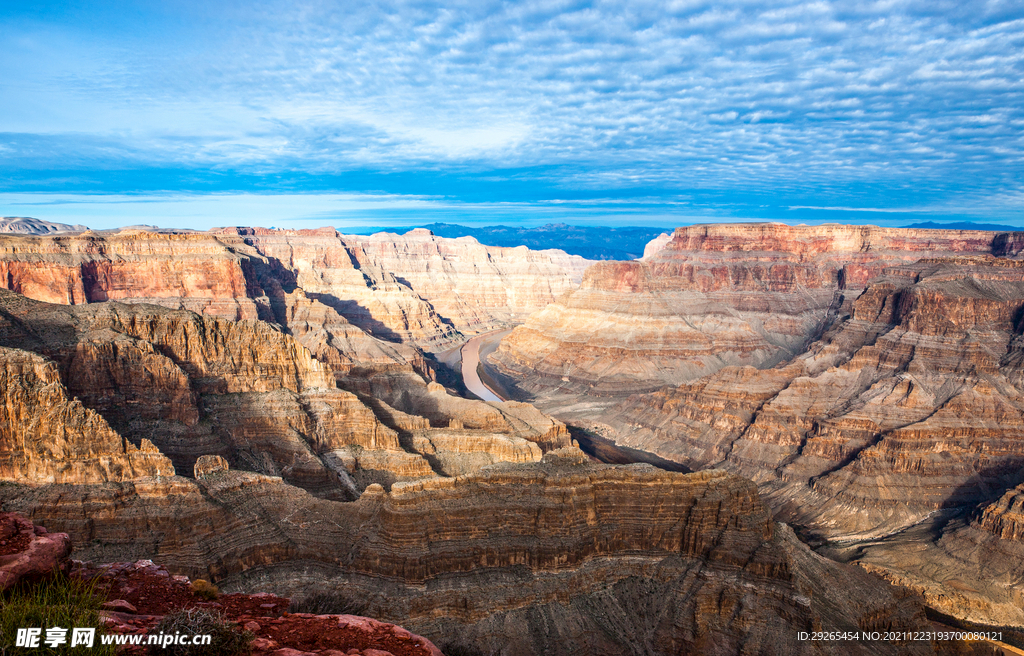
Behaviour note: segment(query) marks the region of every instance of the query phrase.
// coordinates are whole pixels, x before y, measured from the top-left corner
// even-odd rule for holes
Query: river
[[[461,367],[464,383],[470,392],[485,401],[505,401],[484,384],[478,374],[477,368],[480,362],[480,349],[483,342],[490,337],[502,331],[494,331],[470,339],[463,347],[461,352],[462,360]]]

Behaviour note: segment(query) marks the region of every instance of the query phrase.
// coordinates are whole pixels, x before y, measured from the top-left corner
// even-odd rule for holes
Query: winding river
[[[470,339],[463,347],[461,352],[462,360],[461,368],[464,382],[468,390],[485,401],[505,401],[484,384],[478,374],[477,368],[480,362],[479,355],[482,342],[499,331],[493,331]]]

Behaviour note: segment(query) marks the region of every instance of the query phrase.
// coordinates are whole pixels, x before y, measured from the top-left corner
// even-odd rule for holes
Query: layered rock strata
[[[376,266],[353,244],[333,229],[289,231],[254,228],[216,230],[217,238],[237,250],[266,260],[269,271],[264,273],[265,284],[268,289],[278,283],[284,291],[302,290],[305,296],[331,308],[348,321],[376,337],[395,342],[411,342],[427,348],[443,348],[458,340],[457,330],[437,313],[430,303],[397,278],[395,274]]]
[[[13,485],[0,488],[5,506],[21,509],[72,535],[82,544],[84,557],[100,560],[139,558],[157,553],[170,571],[212,578],[228,589],[269,589],[282,594],[309,587],[340,590],[367,601],[367,614],[396,622],[434,640],[459,636],[463,647],[513,654],[565,653],[570,654],[733,654],[745,651],[796,654],[830,653],[831,644],[798,640],[798,631],[923,630],[927,625],[919,602],[863,572],[822,559],[805,549],[785,526],[774,524],[751,483],[721,472],[673,474],[642,465],[620,467],[588,465],[581,451],[563,450],[546,455],[543,463],[495,466],[467,476],[395,485],[390,493],[371,485],[354,504],[322,501],[276,479],[233,470],[197,481],[179,478],[100,486],[36,487]],[[934,653],[929,642],[893,643],[843,643],[847,653]]]
[[[251,646],[254,656],[275,655],[308,656],[442,656],[442,652],[426,639],[411,633],[401,627],[354,615],[316,615],[309,613],[289,613],[289,599],[265,593],[220,595],[208,585],[203,589],[183,575],[173,575],[165,568],[148,559],[102,564],[69,560],[73,545],[67,533],[52,533],[15,513],[0,513],[0,592],[19,584],[18,596],[36,592],[32,587],[59,572],[71,579],[84,582],[101,603],[99,617],[101,634],[130,634],[142,636],[158,632],[162,620],[169,614],[185,610],[215,611],[226,622],[256,634]],[[15,636],[7,634],[0,637],[6,647],[13,646]],[[209,592],[214,592],[215,600],[209,599]]]
[[[560,250],[533,251],[525,247],[506,248],[482,245],[473,237],[447,239],[434,236],[429,230],[415,229],[403,235],[380,233],[366,237],[354,236],[344,238],[358,245],[357,256],[381,270],[390,272],[429,302],[435,310],[462,333],[473,334],[485,332],[524,320],[528,315],[541,309],[578,285],[584,270],[591,262],[578,256],[571,256]]]
[[[341,352],[354,341],[367,348],[372,358],[403,362],[409,359],[409,351],[394,353],[357,335],[357,329],[388,342],[406,343],[430,350],[444,350],[461,340],[461,333],[483,332],[523,318],[575,286],[587,261],[561,252],[482,246],[470,237],[456,240],[433,237],[428,231],[414,231],[406,235],[343,236],[332,229],[290,231],[232,227],[207,233],[125,230],[115,233],[85,233],[63,236],[0,236],[0,286],[46,302],[77,304],[110,300],[151,303],[232,319],[265,319],[290,328],[293,323],[310,338],[312,351],[326,343]]]
[[[926,523],[910,532],[911,549],[903,541],[881,541],[858,546],[857,562],[863,567],[879,574],[895,584],[909,588],[921,594],[930,606],[948,615],[991,626],[1024,627],[1024,523],[1024,486],[1016,486],[992,503],[984,505],[975,513],[956,518],[937,527]]]
[[[610,413],[607,423],[617,428],[623,443],[696,467],[720,466],[753,478],[788,519],[811,526],[830,538],[857,539],[898,531],[943,508],[964,507],[990,500],[1022,480],[1024,411],[1020,314],[1024,304],[1024,262],[982,257],[932,260],[890,268],[852,304],[851,312],[800,357],[773,369],[728,368],[690,384],[630,398]]]
[[[0,347],[0,480],[28,480],[50,483],[95,483],[130,480],[141,477],[174,475],[173,465],[146,439],[134,446],[113,430],[104,418],[71,396],[62,382],[56,364],[33,353],[18,349]]]
[[[883,229],[869,226],[787,226],[779,224],[706,225],[678,228],[670,241],[657,250],[656,244],[642,261],[598,263],[587,269],[580,288],[533,315],[501,342],[489,361],[515,380],[525,394],[543,404],[549,397],[620,395],[686,383],[730,365],[771,366],[799,354],[884,267],[954,253],[991,254],[997,233],[946,230]]]
[[[199,233],[162,233],[128,230],[112,234],[84,233],[65,236],[3,236],[0,240],[0,286],[37,300],[65,304],[79,304],[111,300],[151,303],[234,319],[255,319],[260,317],[257,299],[262,296],[243,260],[210,235]]]
[[[490,404],[453,397],[437,383],[428,383],[407,369],[382,368],[363,379],[368,390],[379,386],[409,413],[369,396],[360,396],[337,388],[335,374],[292,337],[263,322],[235,322],[149,305],[94,304],[69,307],[36,302],[0,289],[0,376],[6,382],[0,427],[2,476],[44,482],[99,482],[174,474],[168,456],[180,472],[191,473],[199,458],[226,458],[231,467],[284,477],[288,482],[325,497],[343,498],[356,494],[367,484],[472,470],[493,462],[539,460],[542,447],[548,450],[569,444],[565,426],[523,403]]]

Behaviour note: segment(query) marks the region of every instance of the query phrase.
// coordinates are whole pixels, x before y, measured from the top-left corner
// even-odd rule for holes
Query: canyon
[[[1019,574],[1009,563],[1018,543],[1013,491],[1023,481],[1024,445],[1019,438],[1024,412],[1020,368],[1024,281],[1018,233],[889,230],[846,226],[797,227],[764,225],[679,228],[670,241],[638,262],[594,265],[586,273],[583,285],[512,331],[490,362],[517,397],[528,399],[574,427],[697,470],[723,469],[753,480],[777,519],[799,527],[807,540],[840,552],[888,578],[924,593],[941,612],[990,624],[1022,625]],[[586,332],[601,336],[584,344]]]
[[[401,625],[452,649],[504,654],[741,653],[830,654],[834,645],[797,640],[798,631],[929,630],[925,609],[980,624],[1022,626],[1020,576],[1024,451],[1021,447],[1024,285],[1024,239],[1016,233],[761,224],[686,227],[652,241],[641,260],[593,263],[561,252],[483,246],[471,238],[445,239],[419,229],[400,236],[229,227],[207,232],[142,230],[0,237],[0,498],[4,507],[71,536],[81,557],[98,562],[154,558],[174,573],[211,579],[232,592],[267,591],[297,599],[319,588],[364,599],[368,616]],[[473,368],[505,401],[471,399],[455,366],[461,343],[511,331]],[[602,464],[578,449],[576,439],[600,438],[692,474],[639,464]],[[965,644],[853,642],[847,653],[964,653]]]

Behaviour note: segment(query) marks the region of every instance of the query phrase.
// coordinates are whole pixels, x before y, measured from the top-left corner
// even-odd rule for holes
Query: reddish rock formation
[[[113,300],[151,303],[234,319],[256,319],[259,315],[254,297],[260,295],[247,276],[241,259],[213,237],[202,233],[182,233],[172,234],[129,230],[103,235],[91,232],[65,236],[3,236],[0,240],[0,285],[34,299],[55,303],[74,304]]]
[[[14,513],[0,513],[0,592],[22,581],[29,582],[34,579],[52,575],[57,571],[64,570],[72,548],[70,537],[65,533],[48,533],[44,527],[34,526],[32,522]]]
[[[453,240],[418,234],[344,237],[332,229],[290,231],[232,227],[208,233],[129,230],[107,234],[89,232],[65,236],[0,236],[0,285],[34,299],[55,303],[78,304],[109,300],[152,303],[230,319],[268,319],[309,336],[311,349],[345,367],[352,358],[324,352],[325,345],[342,352],[356,341],[372,360],[404,363],[415,358],[415,351],[392,352],[356,334],[357,328],[386,341],[405,342],[439,351],[461,340],[459,331],[478,332],[527,316],[575,285],[586,261],[559,251],[534,251],[482,246],[470,238]]]
[[[490,360],[547,408],[562,404],[562,400],[545,405],[546,398],[584,394],[620,395],[691,381],[730,365],[769,366],[798,354],[826,326],[845,300],[852,300],[868,282],[889,266],[952,253],[985,254],[992,252],[995,233],[966,231],[885,229],[867,226],[787,226],[779,224],[699,225],[677,229],[671,241],[642,261],[597,263],[587,270],[580,288],[532,316],[505,339]]]

